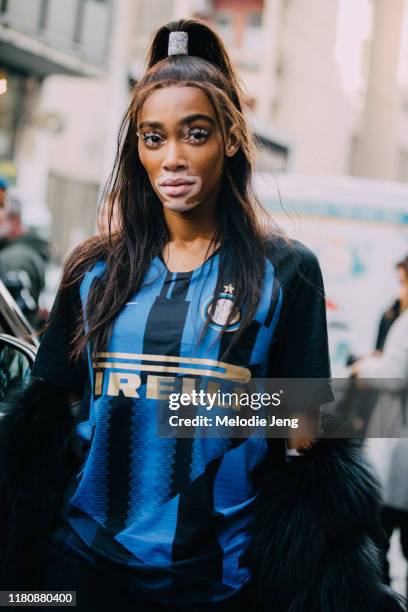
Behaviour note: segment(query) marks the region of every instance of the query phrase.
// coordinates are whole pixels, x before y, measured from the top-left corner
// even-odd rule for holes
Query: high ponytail
[[[232,84],[238,94],[236,98],[237,108],[242,112],[242,103],[246,98],[239,78],[234,69],[230,60],[224,44],[216,32],[205,24],[196,20],[189,19],[170,22],[159,29],[154,36],[147,57],[147,65],[148,69],[152,68],[154,65],[168,57],[168,42],[170,32],[184,31],[188,33],[188,56],[194,56],[206,61],[216,67]]]

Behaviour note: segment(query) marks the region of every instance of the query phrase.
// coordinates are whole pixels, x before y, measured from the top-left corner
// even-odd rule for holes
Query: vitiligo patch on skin
[[[189,201],[200,193],[202,188],[202,179],[198,176],[188,177],[195,180],[195,181],[191,188],[185,196],[175,196],[173,197],[164,191],[163,186],[159,184],[163,179],[159,178],[155,180],[156,189],[159,191],[162,197],[162,202],[163,206],[175,212],[184,212],[194,208],[202,201],[199,199]]]

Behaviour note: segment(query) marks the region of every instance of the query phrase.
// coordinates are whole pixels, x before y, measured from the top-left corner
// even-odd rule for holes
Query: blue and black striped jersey
[[[169,390],[178,378],[184,381],[208,381],[213,391],[227,379],[275,376],[327,377],[329,372],[324,296],[319,266],[314,255],[297,242],[291,253],[289,248],[267,258],[261,298],[254,319],[224,362],[222,357],[239,325],[240,313],[235,312],[228,328],[222,328],[234,303],[234,280],[229,278],[219,294],[205,334],[201,334],[216,289],[220,252],[216,253],[201,266],[191,272],[171,273],[160,257],[154,259],[140,288],[116,317],[106,352],[94,354],[88,349],[88,374],[71,369],[66,355],[59,353],[52,366],[50,356],[56,335],[58,351],[62,351],[66,338],[61,326],[73,297],[59,298],[37,356],[34,374],[55,382],[68,389],[72,379],[88,380],[90,391],[87,395],[85,419],[77,425],[77,435],[86,449],[86,457],[67,497],[61,524],[53,540],[67,551],[110,569],[127,590],[153,600],[184,603],[214,601],[230,597],[249,580],[249,572],[242,561],[258,486],[255,475],[268,459],[268,444],[262,436],[239,439],[198,437],[186,438],[162,438],[157,435],[157,412],[164,388]],[[79,292],[84,311],[92,284],[104,274],[105,264],[101,261],[85,274]]]

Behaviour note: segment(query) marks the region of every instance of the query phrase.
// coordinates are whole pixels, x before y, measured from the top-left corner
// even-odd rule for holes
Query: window
[[[9,0],[7,4],[7,17],[10,23],[24,30],[32,32],[38,31],[40,25],[41,17],[42,4],[41,0],[31,0],[28,2],[25,0]]]
[[[70,250],[87,237],[95,233],[95,226],[97,215],[99,184],[74,180],[51,172],[49,176],[47,197],[49,209],[51,213],[51,249],[58,263],[62,263]]]
[[[252,11],[248,13],[247,18],[247,27],[250,28],[260,28],[262,25],[262,12],[260,11]]]
[[[7,80],[7,91],[1,96],[0,115],[0,159],[12,159],[15,151],[15,145],[19,123],[22,119],[25,108],[24,104],[28,101],[28,94],[26,90],[26,77],[15,74],[11,74],[3,71],[0,75]]]
[[[242,40],[240,60],[240,65],[245,68],[250,69],[256,69],[259,64],[259,59],[262,55],[263,38],[262,19],[262,10],[252,11],[247,13],[245,23]]]
[[[234,41],[233,26],[233,16],[232,12],[228,11],[218,11],[215,16],[215,24],[219,34],[223,40],[226,46],[233,46]]]
[[[50,39],[57,39],[64,44],[70,43],[74,39],[75,27],[77,16],[79,0],[65,0],[61,4],[60,0],[49,0],[48,6],[48,10],[46,18],[46,28],[49,35]]]

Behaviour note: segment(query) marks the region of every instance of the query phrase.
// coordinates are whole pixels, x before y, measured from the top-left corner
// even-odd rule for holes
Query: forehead
[[[170,86],[156,90],[150,94],[143,104],[139,113],[138,121],[159,121],[163,123],[179,123],[185,116],[199,113],[208,115],[216,122],[216,117],[212,105],[204,92],[200,88],[189,86]]]

